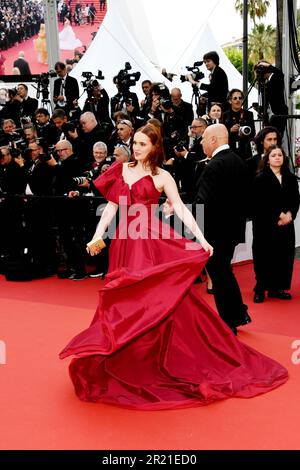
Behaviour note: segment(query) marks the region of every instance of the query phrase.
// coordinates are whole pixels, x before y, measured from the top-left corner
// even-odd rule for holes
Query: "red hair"
[[[160,131],[157,127],[152,124],[147,123],[147,124],[137,130],[136,132],[140,132],[144,134],[149,138],[151,142],[153,147],[145,159],[144,163],[150,167],[152,175],[157,175],[157,168],[162,166],[165,159],[165,155],[164,153],[162,137]],[[128,165],[132,166],[136,166],[138,162],[136,160]]]

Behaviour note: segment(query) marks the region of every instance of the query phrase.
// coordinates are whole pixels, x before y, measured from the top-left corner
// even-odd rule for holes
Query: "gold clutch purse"
[[[89,252],[92,256],[98,253],[104,248],[106,247],[106,245],[104,241],[100,238],[97,238],[87,243],[88,250]]]

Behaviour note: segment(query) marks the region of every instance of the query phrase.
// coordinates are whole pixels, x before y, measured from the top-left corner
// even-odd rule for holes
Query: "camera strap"
[[[60,91],[60,95],[65,97],[65,80],[63,79],[61,79]],[[58,103],[59,107],[65,107],[66,103],[65,98],[64,101],[59,101]]]

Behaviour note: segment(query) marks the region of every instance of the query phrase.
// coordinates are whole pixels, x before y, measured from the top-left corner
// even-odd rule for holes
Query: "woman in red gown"
[[[94,239],[104,236],[104,232],[120,208],[120,221],[110,248],[110,264],[104,287],[100,291],[99,304],[91,325],[73,339],[60,354],[61,359],[75,354],[70,366],[70,374],[77,396],[84,401],[103,402],[131,408],[148,410],[206,405],[214,401],[231,397],[251,397],[271,390],[287,381],[287,371],[280,364],[239,342],[231,330],[200,296],[193,285],[212,252],[212,248],[204,238],[192,215],[181,201],[174,181],[170,174],[160,168],[164,158],[159,130],[148,124],[135,133],[133,146],[134,163],[115,163],[94,182],[96,186],[108,201],[95,233]],[[201,244],[193,242],[179,235],[154,216],[161,191],[167,195],[176,213]]]

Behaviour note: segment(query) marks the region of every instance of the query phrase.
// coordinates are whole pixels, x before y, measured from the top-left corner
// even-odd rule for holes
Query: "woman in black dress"
[[[262,163],[262,171],[254,178],[252,200],[253,232],[253,258],[256,281],[254,300],[255,303],[263,302],[265,298],[265,290],[269,291],[267,296],[287,300],[291,299],[291,295],[284,290],[290,290],[294,260],[295,238],[294,222],[299,206],[299,192],[297,178],[288,170],[288,162],[282,149],[277,146],[272,146],[266,154]]]

